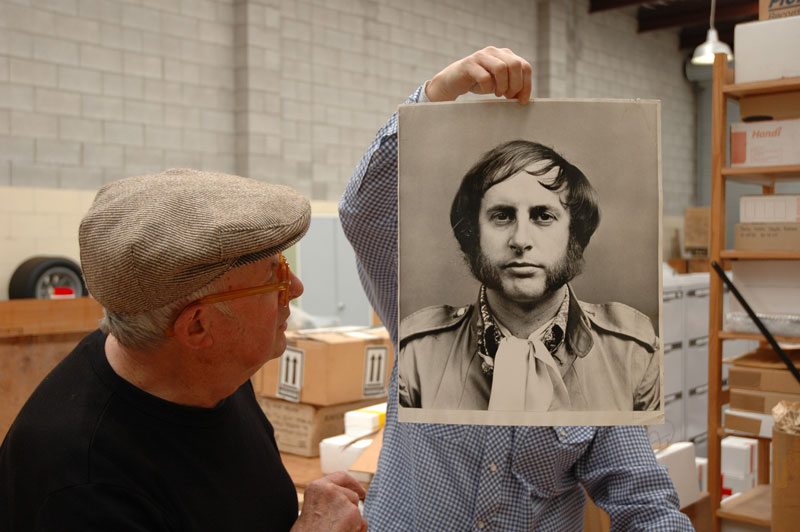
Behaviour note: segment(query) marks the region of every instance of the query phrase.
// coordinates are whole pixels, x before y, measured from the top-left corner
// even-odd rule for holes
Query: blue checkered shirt
[[[611,530],[686,531],[694,530],[687,517],[678,511],[678,496],[665,469],[658,465],[643,427],[522,427],[399,423],[397,419],[397,365],[396,360],[390,378],[385,434],[378,469],[368,491],[365,512],[371,531],[583,531],[585,492],[611,516]],[[397,345],[397,114],[391,117],[362,158],[340,202],[339,209],[344,232],[355,249],[361,281],[371,303]],[[406,102],[418,103],[422,86]]]

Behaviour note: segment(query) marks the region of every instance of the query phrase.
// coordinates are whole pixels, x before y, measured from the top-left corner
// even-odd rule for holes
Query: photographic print
[[[408,422],[523,425],[618,425],[663,423],[663,352],[661,342],[661,217],[660,102],[644,100],[533,100],[525,108],[513,101],[490,100],[406,105],[399,108],[399,352],[398,356],[399,420]]]

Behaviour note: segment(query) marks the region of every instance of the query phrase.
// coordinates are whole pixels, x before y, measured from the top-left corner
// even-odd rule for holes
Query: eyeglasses
[[[279,281],[264,285],[221,292],[205,296],[189,304],[181,310],[178,316],[187,308],[193,305],[202,304],[213,304],[229,300],[270,292],[278,291],[278,303],[283,307],[288,306],[289,298],[289,289],[291,286],[291,271],[288,263],[283,255],[278,253],[279,263],[275,273]],[[174,329],[171,325],[165,332],[165,335],[169,337],[174,336]]]

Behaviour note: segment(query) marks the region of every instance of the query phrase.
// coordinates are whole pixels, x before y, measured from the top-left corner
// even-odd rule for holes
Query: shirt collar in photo
[[[490,377],[493,375],[494,356],[504,335],[492,314],[486,298],[486,286],[481,284],[479,300],[478,341],[478,353],[482,359],[481,368],[484,374]],[[564,341],[569,312],[569,293],[568,290],[550,326],[546,328],[540,339],[552,355],[557,358],[557,352]]]

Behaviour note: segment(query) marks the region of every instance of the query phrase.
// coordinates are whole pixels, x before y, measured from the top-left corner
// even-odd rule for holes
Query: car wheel
[[[71,288],[77,297],[86,296],[88,292],[83,281],[80,267],[71,260],[61,257],[49,257],[40,256],[30,258],[21,264],[14,272],[9,283],[9,299],[28,298],[50,299],[55,287],[64,287]]]

